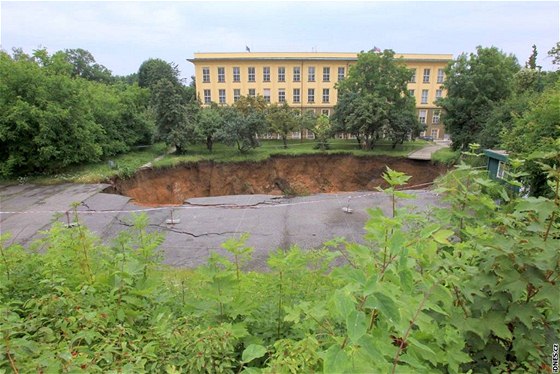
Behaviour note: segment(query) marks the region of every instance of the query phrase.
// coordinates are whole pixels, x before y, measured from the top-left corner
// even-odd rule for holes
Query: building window
[[[410,83],[416,83],[416,69],[410,69],[410,71],[412,75],[410,79]]]
[[[330,115],[330,110],[328,109],[322,109],[321,114],[326,116],[329,117]]]
[[[314,82],[315,80],[315,67],[308,67],[308,81],[310,82]]]
[[[263,67],[263,81],[266,82],[270,82],[270,67]]]
[[[438,139],[438,137],[439,129],[432,129],[431,132],[431,137],[434,139]]]
[[[432,124],[439,124],[440,120],[440,112],[439,110],[435,110],[433,113],[432,120]]]
[[[438,69],[437,78],[437,83],[443,83],[444,81],[444,69]]]
[[[340,81],[344,79],[345,75],[345,67],[338,67],[338,81]]]
[[[240,91],[242,90],[238,89],[234,89],[233,92],[233,98],[234,102],[237,102],[240,98],[241,94]]]
[[[255,67],[248,67],[248,81],[251,82],[255,82]]]
[[[329,100],[330,92],[328,88],[324,88],[323,91],[322,98],[322,102],[325,103],[329,103]]]
[[[211,90],[209,89],[205,89],[204,92],[204,103],[206,104],[210,104],[211,102]]]
[[[423,89],[422,91],[421,98],[421,104],[427,104],[428,102],[428,91],[427,89]]]
[[[251,97],[256,97],[256,89],[252,88],[248,90],[248,96]]]
[[[410,89],[409,91],[408,89],[409,96],[414,97],[415,91],[414,89]]]
[[[218,82],[222,83],[225,82],[225,68],[223,67],[218,67]]]
[[[426,121],[427,110],[420,110],[419,113],[419,122],[425,125]]]
[[[220,89],[219,92],[219,103],[222,104],[226,104],[226,90],[224,89]]]
[[[294,88],[293,91],[293,103],[300,103],[300,89],[298,88]]]
[[[435,95],[436,99],[438,99],[442,97],[442,91],[441,89],[437,89]]]
[[[271,96],[271,90],[266,88],[263,91],[264,100],[267,102],[270,102]]]
[[[295,66],[294,68],[293,66],[293,81],[296,82],[300,82],[301,78],[301,70],[299,66]]]
[[[278,94],[278,102],[280,103],[284,103],[286,100],[285,89],[279,89]]]
[[[323,67],[323,81],[325,82],[329,82],[330,80],[330,67]]]
[[[285,82],[285,67],[278,67],[278,81],[281,82]]]
[[[206,67],[202,69],[203,83],[209,83],[210,81],[210,69],[207,67]]]
[[[430,69],[424,69],[423,76],[423,83],[429,83],[430,79]]]
[[[240,82],[240,68],[238,67],[233,67],[233,82]]]
[[[315,99],[315,90],[313,88],[309,88],[308,91],[308,103],[314,103]]]
[[[291,133],[291,138],[294,139],[300,139],[301,137],[301,133],[299,131],[295,131]]]
[[[315,137],[314,133],[310,130],[306,130],[307,132],[307,139],[314,139]]]

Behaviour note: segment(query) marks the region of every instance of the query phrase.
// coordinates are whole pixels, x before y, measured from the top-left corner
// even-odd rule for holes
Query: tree
[[[31,59],[13,59],[6,53],[0,51],[0,127],[0,174],[4,176],[23,175],[38,172],[50,172],[57,171],[66,166],[82,162],[99,160],[102,154],[102,148],[99,143],[103,133],[103,127],[95,122],[85,91],[89,82],[73,79],[66,75],[49,73],[35,61]]]
[[[552,49],[547,52],[548,56],[553,59],[552,63],[555,65],[560,65],[560,42],[557,42],[555,46],[551,48]]]
[[[317,144],[316,143],[316,148],[322,150],[328,150],[329,148],[328,140],[332,135],[332,129],[329,117],[325,115],[320,115],[316,120],[315,125],[312,130],[315,136]]]
[[[270,131],[279,134],[283,141],[284,148],[288,148],[287,142],[287,138],[290,133],[298,129],[298,122],[294,110],[289,107],[287,103],[280,105],[275,103],[268,107],[266,118]]]
[[[167,63],[166,61],[159,59],[149,59],[144,61],[139,68],[138,75],[138,82],[140,87],[152,89],[160,80],[165,79],[173,84],[178,85],[180,84],[179,77],[180,72],[179,71],[177,65]]]
[[[192,105],[185,105],[183,101],[182,90],[180,86],[164,78],[159,80],[152,89],[152,95],[159,138],[165,141],[168,146],[174,146],[178,155],[186,151],[188,143],[192,141],[195,137],[195,128],[197,120],[197,106]]]
[[[222,112],[223,126],[219,133],[220,138],[228,145],[236,145],[239,151],[243,153],[259,146],[256,135],[266,131],[266,121],[263,111],[250,109],[244,112],[234,107],[224,107]]]
[[[519,69],[519,65],[516,58],[512,55],[506,55],[495,47],[485,48],[478,46],[476,54],[462,54],[446,68],[446,80],[443,86],[447,91],[447,96],[438,100],[438,104],[444,109],[443,120],[446,130],[450,134],[454,149],[467,149],[468,144],[478,142],[483,126],[494,106],[510,96],[513,90],[514,76]]]
[[[526,179],[531,194],[539,196],[547,193],[546,177],[542,170],[542,165],[532,159],[532,154],[536,152],[557,152],[560,145],[560,82],[557,82],[555,86],[550,87],[530,101],[528,105],[528,109],[520,116],[515,119],[512,128],[505,131],[501,134],[503,147],[515,155],[527,160],[524,167],[528,174]]]
[[[215,138],[222,126],[223,121],[222,116],[220,110],[221,109],[216,106],[201,109],[196,126],[196,131],[198,136],[204,138],[206,142],[206,146],[208,151],[212,152],[213,145]]]
[[[395,58],[393,50],[385,50],[381,53],[372,50],[368,52],[361,52],[355,65],[350,68],[348,77],[337,84],[339,97],[333,118],[337,122],[336,129],[355,135],[360,145],[366,149],[370,149],[374,146],[375,140],[383,135],[382,129],[400,134],[404,131],[408,135],[417,128],[417,124],[407,121],[403,121],[404,117],[415,116],[415,110],[409,103],[410,98],[408,94],[407,84],[412,74],[401,60]],[[403,117],[396,118],[390,114],[399,112],[411,112]],[[410,128],[402,127],[409,124]]]
[[[111,71],[104,66],[96,63],[94,56],[89,51],[79,48],[77,49],[65,49],[64,54],[66,59],[72,66],[72,76],[79,77],[89,80],[108,83],[112,82],[112,76]]]
[[[540,71],[541,67],[542,66],[537,66],[537,56],[538,54],[536,45],[533,45],[532,48],[532,52],[528,60],[525,65],[526,68],[534,70],[539,69]]]

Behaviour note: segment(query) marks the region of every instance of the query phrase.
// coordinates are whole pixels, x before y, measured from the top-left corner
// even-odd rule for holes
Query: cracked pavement
[[[266,269],[266,261],[271,251],[296,245],[308,249],[320,247],[324,242],[336,237],[344,237],[351,241],[362,242],[368,208],[380,207],[388,213],[391,205],[388,197],[378,192],[345,192],[294,197],[287,197],[267,195],[240,195],[187,199],[182,206],[145,207],[134,204],[128,197],[101,192],[108,186],[103,184],[87,185],[66,184],[54,186],[36,186],[30,185],[0,186],[0,233],[12,232],[12,241],[26,245],[41,235],[39,231],[48,229],[55,220],[67,222],[66,212],[72,212],[71,203],[76,202],[81,203],[77,208],[80,222],[96,233],[108,244],[122,230],[130,226],[132,213],[145,212],[149,217],[148,230],[161,232],[166,236],[161,248],[165,264],[183,267],[194,267],[205,264],[211,252],[229,255],[220,245],[230,237],[237,237],[246,232],[250,234],[247,244],[254,248],[253,259],[247,266],[255,270]],[[402,201],[401,204],[413,205],[423,210],[439,204],[439,196],[428,190],[415,190],[416,199]],[[173,225],[165,223],[170,217],[181,222]],[[347,207],[353,210],[351,214],[342,211]]]

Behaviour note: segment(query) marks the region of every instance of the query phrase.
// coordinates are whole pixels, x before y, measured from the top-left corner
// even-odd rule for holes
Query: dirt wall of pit
[[[115,179],[110,191],[131,197],[136,202],[142,204],[182,204],[185,199],[196,197],[253,194],[299,195],[345,191],[373,190],[378,186],[386,186],[382,176],[387,167],[411,175],[408,185],[411,186],[431,182],[446,171],[446,167],[429,162],[382,156],[360,157],[349,155],[312,155],[308,156],[275,156],[261,162],[217,163],[210,161],[183,164],[172,168],[148,169],[139,170],[130,180]]]

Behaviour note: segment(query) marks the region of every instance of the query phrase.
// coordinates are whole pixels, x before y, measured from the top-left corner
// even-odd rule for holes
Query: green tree
[[[66,59],[72,66],[72,76],[79,77],[89,80],[108,83],[113,82],[112,72],[104,66],[97,63],[93,55],[89,51],[79,48],[77,49],[67,49],[63,51]]]
[[[289,134],[297,129],[299,125],[294,110],[289,107],[287,103],[280,105],[275,103],[269,106],[267,110],[266,117],[270,131],[279,134],[283,141],[284,148],[288,148],[287,139]]]
[[[317,144],[316,143],[316,148],[323,150],[327,150],[330,148],[328,143],[328,139],[332,136],[332,128],[330,120],[328,116],[324,115],[321,115],[317,117],[314,127],[311,129],[315,136]]]
[[[470,143],[479,142],[483,125],[487,120],[490,113],[496,105],[511,95],[514,83],[514,75],[520,69],[517,60],[514,56],[505,54],[495,47],[485,48],[478,46],[476,52],[469,55],[463,53],[454,61],[450,63],[446,69],[446,80],[443,86],[447,91],[447,97],[438,100],[438,104],[444,109],[443,120],[446,130],[450,134],[454,149],[466,149]]]
[[[538,54],[536,45],[533,45],[532,48],[532,52],[528,60],[525,65],[525,67],[534,70],[539,69],[540,71],[541,67],[539,66],[537,66],[537,58]]]
[[[234,107],[224,107],[222,113],[223,125],[219,133],[220,138],[228,145],[236,145],[238,150],[243,153],[259,146],[257,138],[257,134],[261,134],[265,132],[267,127],[266,120],[263,111],[251,109],[248,109],[244,112]]]
[[[192,141],[195,137],[195,127],[197,120],[196,110],[192,105],[188,106],[184,103],[181,86],[177,85],[167,79],[163,78],[158,81],[152,89],[152,98],[154,107],[159,139],[164,140],[168,146],[175,147],[178,154],[185,153],[188,143]]]
[[[536,152],[545,152],[555,151],[558,146],[558,139],[560,139],[560,82],[557,82],[555,86],[549,88],[539,95],[533,98],[528,104],[528,110],[523,113],[523,115],[515,119],[513,126],[510,130],[502,132],[502,142],[505,149],[520,157],[528,159],[524,167],[529,174],[527,180],[531,193],[535,195],[540,195],[545,194],[548,189],[546,185],[546,176],[542,173],[540,164],[532,160],[530,155]]]
[[[196,131],[198,136],[205,139],[208,151],[212,152],[214,141],[222,126],[223,121],[220,109],[216,106],[201,109],[196,126]]]
[[[553,59],[552,62],[555,65],[560,65],[560,42],[557,42],[555,46],[550,49],[547,54],[548,54],[549,57]]]
[[[50,172],[59,170],[64,167],[82,162],[99,160],[103,152],[99,142],[103,134],[103,128],[95,121],[85,92],[89,82],[82,80],[76,80],[66,75],[51,74],[31,59],[13,59],[6,53],[0,51],[0,137],[0,174],[5,176],[22,175],[37,172]]]
[[[375,140],[383,135],[382,129],[389,130],[395,134],[400,134],[404,131],[409,134],[416,130],[417,124],[410,121],[402,121],[406,117],[415,116],[415,110],[410,104],[407,86],[411,73],[402,60],[396,59],[392,50],[385,50],[381,53],[373,51],[359,53],[357,64],[350,68],[348,77],[337,84],[338,92],[338,100],[333,118],[337,124],[335,130],[354,134],[364,149],[370,149],[374,146]],[[396,118],[390,114],[399,112],[410,112],[409,114]]]
[[[152,89],[160,80],[165,79],[172,83],[177,85],[180,83],[179,78],[180,73],[177,66],[160,59],[149,59],[144,61],[139,68],[138,75],[138,82],[140,87]]]

